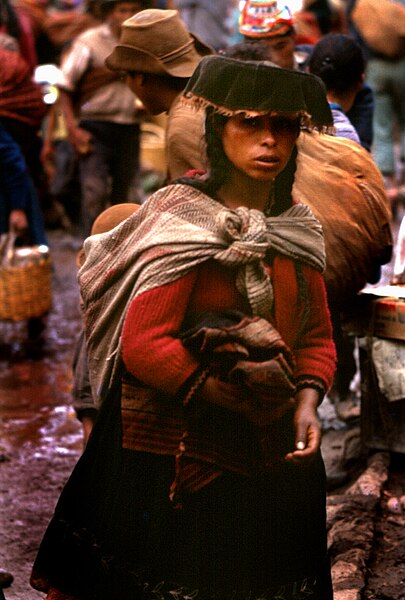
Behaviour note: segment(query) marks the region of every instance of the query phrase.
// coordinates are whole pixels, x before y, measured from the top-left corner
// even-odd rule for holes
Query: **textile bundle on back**
[[[337,304],[345,302],[362,289],[375,271],[377,266],[389,262],[392,253],[391,216],[389,201],[385,193],[383,178],[368,152],[358,145],[344,138],[314,133],[301,133],[297,143],[298,151],[297,168],[293,190],[293,197],[300,202],[307,204],[321,223],[324,231],[327,263],[325,274],[325,279],[329,300]]]

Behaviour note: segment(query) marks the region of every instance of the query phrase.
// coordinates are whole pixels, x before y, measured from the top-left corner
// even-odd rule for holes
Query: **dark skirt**
[[[31,584],[42,592],[54,587],[81,600],[118,600],[177,599],[218,600],[291,599],[329,600],[333,597],[326,549],[325,474],[321,455],[306,465],[288,464],[259,478],[247,479],[227,472],[201,490],[184,498],[182,509],[174,508],[169,499],[169,489],[174,477],[174,457],[135,452],[121,448],[121,426],[119,397],[106,399],[86,448],[64,489],[41,544],[33,569]],[[278,423],[275,434],[286,453],[293,445],[294,436],[290,414]]]

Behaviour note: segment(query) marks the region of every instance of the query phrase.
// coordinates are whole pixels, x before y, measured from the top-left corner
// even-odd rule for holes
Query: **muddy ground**
[[[50,243],[54,267],[53,282],[54,297],[52,310],[47,318],[42,347],[28,343],[25,322],[13,323],[0,323],[0,461],[0,568],[6,569],[14,575],[14,581],[10,589],[4,590],[7,600],[33,600],[44,596],[29,587],[29,572],[39,542],[59,494],[83,447],[81,427],[70,405],[72,349],[80,326],[79,297],[76,279],[75,254],[70,238],[50,231]]]
[[[363,595],[364,600],[405,600],[405,594],[405,495],[405,471],[403,455],[397,455],[391,459],[390,476],[384,490],[380,508],[375,523],[374,545],[369,564],[367,565],[368,575],[367,585]],[[398,505],[398,501],[402,497],[402,509]]]
[[[82,449],[82,432],[71,406],[71,366],[73,347],[80,325],[79,301],[75,261],[77,241],[58,229],[49,233],[54,267],[53,289],[54,293],[53,307],[47,319],[42,347],[27,342],[26,323],[0,323],[0,567],[12,572],[15,582],[4,591],[7,600],[35,600],[44,596],[29,587],[29,573],[40,540],[60,492]],[[392,500],[405,494],[404,455],[391,456],[390,475],[376,510],[369,514],[372,531],[372,550],[361,570],[366,579],[359,578],[357,598],[350,596],[350,600],[405,600],[405,510],[394,506]],[[345,520],[355,547],[361,529],[357,513],[349,508]],[[362,449],[355,457],[351,472],[354,479],[363,470],[367,456]],[[347,485],[330,493],[345,494]],[[325,446],[325,452],[333,453],[333,443]]]

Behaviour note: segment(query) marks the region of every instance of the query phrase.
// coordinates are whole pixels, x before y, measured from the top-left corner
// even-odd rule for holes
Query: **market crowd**
[[[347,398],[356,369],[353,341],[342,325],[347,306],[367,283],[378,283],[382,266],[395,258],[393,285],[405,284],[405,88],[405,0],[304,0],[299,4],[271,0],[0,0],[0,253],[11,233],[19,244],[47,244],[47,229],[62,227],[78,241],[78,271],[84,326],[77,344],[72,372],[74,409],[83,425],[86,447],[63,492],[39,548],[30,583],[50,600],[188,598],[211,600],[333,598],[325,519],[326,486],[317,409],[327,393],[336,403]],[[165,166],[145,159],[144,146],[151,132],[159,136]],[[13,575],[0,571],[0,586],[10,586]],[[391,225],[400,226],[394,255]]]

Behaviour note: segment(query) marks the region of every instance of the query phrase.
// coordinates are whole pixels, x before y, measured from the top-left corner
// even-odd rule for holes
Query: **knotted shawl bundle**
[[[325,252],[321,225],[307,206],[296,204],[277,217],[267,217],[260,211],[243,207],[231,210],[190,186],[177,184],[163,188],[151,196],[141,209],[111,231],[87,238],[84,245],[85,261],[79,272],[79,278],[88,350],[90,379],[93,389],[100,398],[107,392],[121,364],[120,338],[126,311],[132,300],[144,292],[175,281],[208,259],[213,259],[237,271],[236,281],[238,289],[249,301],[253,315],[267,316],[273,305],[273,289],[263,261],[269,249],[321,271],[325,268]]]
[[[226,311],[206,311],[192,315],[186,319],[186,330],[181,332],[179,336],[183,343],[201,362],[201,368],[221,379],[230,383],[243,385],[252,392],[264,392],[266,396],[273,404],[277,405],[294,396],[296,389],[293,376],[295,365],[293,354],[275,327],[267,320],[258,316],[248,317],[236,309]],[[182,403],[190,402],[187,397]]]

